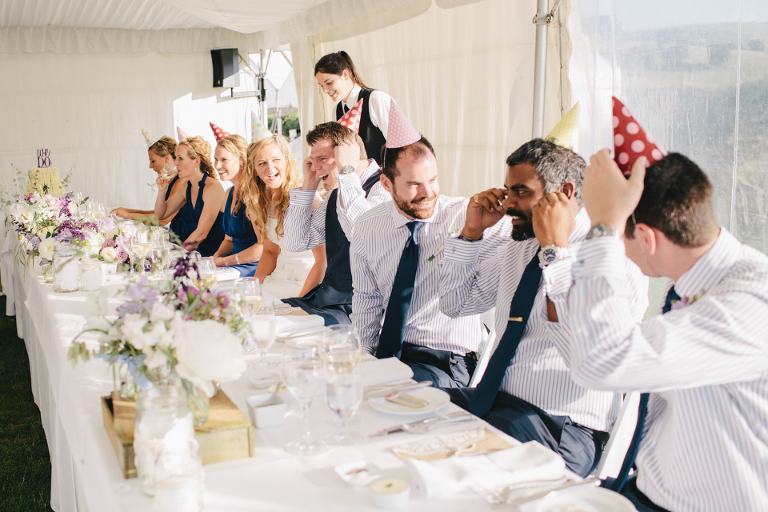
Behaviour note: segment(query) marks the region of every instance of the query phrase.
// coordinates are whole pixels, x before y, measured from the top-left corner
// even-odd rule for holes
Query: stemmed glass
[[[260,309],[252,310],[246,301],[246,311],[244,315],[246,321],[250,324],[252,331],[252,336],[255,346],[259,353],[260,359],[259,366],[266,367],[266,354],[270,347],[274,344],[276,336],[276,325],[274,307],[271,302],[262,303]]]
[[[170,244],[162,238],[153,237],[152,246],[152,261],[153,259],[152,271],[156,278],[161,280],[161,276],[168,270],[170,263]]]
[[[245,303],[243,310],[244,315],[246,315],[250,312],[256,313],[262,305],[262,295],[260,283],[258,279],[254,277],[246,278],[238,279],[234,286],[239,294],[239,298]]]
[[[360,341],[355,328],[351,325],[333,325],[327,327],[323,338],[323,355],[326,365],[328,371],[332,373],[343,373],[352,372],[357,364],[361,353]]]
[[[129,267],[130,280],[135,277],[134,263],[135,256],[135,252],[133,248],[133,239],[139,229],[133,221],[125,221],[120,223],[120,232],[125,239],[127,243],[126,249],[128,254],[130,269]]]
[[[323,364],[317,346],[310,345],[299,342],[287,343],[283,355],[283,381],[291,394],[295,397],[301,408],[303,417],[304,431],[302,438],[285,445],[285,450],[295,455],[315,455],[327,451],[327,446],[322,440],[313,440],[310,429],[309,416],[309,408],[314,397],[323,386],[324,376]]]
[[[354,371],[341,373],[328,372],[326,386],[326,399],[329,407],[336,417],[341,427],[341,432],[332,435],[327,438],[332,444],[345,445],[358,444],[364,439],[360,433],[350,431],[349,425],[363,399],[363,388],[360,375]]]
[[[198,286],[202,289],[210,289],[216,282],[217,278],[215,261],[211,256],[206,258],[202,258],[197,261],[197,266],[199,274]]]
[[[104,205],[100,202],[96,202],[93,206],[93,211],[92,213],[94,217],[100,224],[106,215],[106,209]]]
[[[139,229],[133,236],[131,244],[136,254],[140,259],[140,263],[141,267],[140,274],[145,276],[146,272],[145,268],[146,262],[146,258],[150,253],[152,247],[151,234],[148,229]]]

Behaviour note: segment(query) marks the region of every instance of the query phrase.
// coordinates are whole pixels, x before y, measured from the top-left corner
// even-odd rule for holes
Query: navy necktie
[[[376,354],[376,358],[400,357],[402,349],[402,340],[412,296],[419,257],[419,247],[415,240],[421,223],[413,220],[406,225],[410,231],[410,236],[406,241],[395,277],[386,312],[380,336]]]
[[[487,368],[470,399],[470,412],[475,415],[481,417],[489,411],[498,391],[506,371],[518,347],[536,297],[539,287],[542,270],[539,265],[538,253],[533,258],[524,270],[510,306],[509,319],[507,327],[501,339],[488,364]]]
[[[647,406],[649,398],[649,393],[642,393],[640,396],[637,424],[626,455],[619,473],[616,479],[609,487],[616,492],[620,492],[626,482],[629,472],[633,465],[638,451],[641,438],[647,413]],[[673,302],[680,300],[680,296],[676,292],[673,286],[669,291],[666,297],[664,305],[662,309],[662,314],[668,313],[671,310]]]
[[[350,108],[345,104],[343,106],[343,110],[345,114],[348,112],[349,112]]]

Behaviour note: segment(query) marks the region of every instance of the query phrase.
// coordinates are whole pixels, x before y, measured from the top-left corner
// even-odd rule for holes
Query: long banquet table
[[[113,388],[111,370],[102,360],[95,360],[73,367],[66,359],[68,346],[85,325],[87,292],[60,294],[52,292],[52,286],[43,282],[38,269],[26,270],[14,262],[12,249],[17,242],[15,231],[8,229],[3,237],[0,253],[3,288],[8,296],[8,314],[16,313],[18,333],[25,341],[29,357],[34,398],[40,410],[51,458],[51,507],[57,511],[144,511],[152,509],[152,500],[140,492],[137,479],[124,479],[102,419],[100,397],[108,394]],[[335,473],[333,468],[340,463],[362,460],[376,464],[384,471],[382,476],[410,480],[405,466],[388,448],[419,438],[411,434],[398,434],[376,438],[357,446],[333,448],[327,453],[314,457],[291,456],[282,449],[282,445],[301,436],[302,420],[297,404],[293,403],[282,427],[255,431],[255,455],[250,458],[205,465],[204,511],[295,510],[354,511],[379,510],[372,505],[367,488],[351,489]],[[405,511],[492,510],[492,506],[473,494],[465,493],[439,499],[422,499],[412,494]],[[353,427],[364,434],[399,422],[403,418],[379,413],[365,404],[359,409],[362,421]],[[311,409],[313,432],[322,435],[337,429],[331,423],[331,414],[322,397],[317,397]],[[221,386],[247,417],[245,398],[257,392],[244,375],[240,380]],[[118,276],[109,276],[103,285],[113,296],[124,281]],[[435,432],[444,433],[478,424],[464,424],[443,427]],[[519,442],[493,429],[513,446]],[[457,407],[450,403],[442,410],[449,412]],[[111,299],[110,304],[119,305],[119,299]]]

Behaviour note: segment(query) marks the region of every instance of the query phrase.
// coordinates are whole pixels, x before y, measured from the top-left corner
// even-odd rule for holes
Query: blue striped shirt
[[[451,232],[458,232],[464,224],[468,199],[464,198],[453,198],[440,195],[431,218],[423,220],[417,238],[419,249],[419,265],[415,279],[415,285],[404,334],[403,342],[461,354],[477,351],[481,338],[481,324],[478,315],[452,319],[441,313],[439,307],[439,268],[443,258],[443,245],[446,235]],[[404,245],[410,234],[406,224],[412,220],[399,213],[391,201],[373,208],[358,218],[350,250],[354,292],[351,318],[360,336],[362,346],[372,352],[376,349],[381,326]]]
[[[624,254],[623,243],[605,237],[587,242],[573,267],[575,283],[569,299],[574,343],[572,365],[575,379],[583,385],[609,390],[650,392],[648,413],[636,463],[638,470],[637,487],[660,507],[675,511],[768,511],[768,321],[768,256],[739,242],[722,227],[718,240],[674,285],[679,296],[698,299],[688,305],[639,323],[630,314],[626,300],[631,288],[617,260]]]
[[[610,431],[621,406],[619,393],[588,389],[574,382],[569,367],[571,347],[571,335],[565,320],[569,314],[567,298],[572,284],[571,267],[580,245],[590,228],[590,219],[582,208],[575,219],[575,225],[569,237],[569,251],[573,255],[544,269],[540,286],[518,348],[506,372],[500,390],[526,401],[552,415],[569,416],[573,422],[599,431]],[[508,235],[512,230],[507,226],[506,237],[501,246],[486,233],[482,244],[453,239],[446,240],[446,257],[441,278],[441,309],[450,316],[481,313],[496,306],[495,321],[496,337],[494,349],[506,330],[511,303],[524,270],[528,263],[541,249],[536,238],[520,242],[511,240]],[[632,280],[638,292],[633,298],[634,317],[640,320],[647,306],[647,280],[636,265],[623,256],[617,262]],[[547,314],[546,297],[554,302],[559,322],[549,322]],[[505,217],[499,224],[510,226],[509,218]]]

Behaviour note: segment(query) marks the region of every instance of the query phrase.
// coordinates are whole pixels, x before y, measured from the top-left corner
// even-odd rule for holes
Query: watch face
[[[547,263],[551,263],[555,261],[557,257],[557,253],[555,249],[549,248],[544,248],[542,254],[542,259]]]

